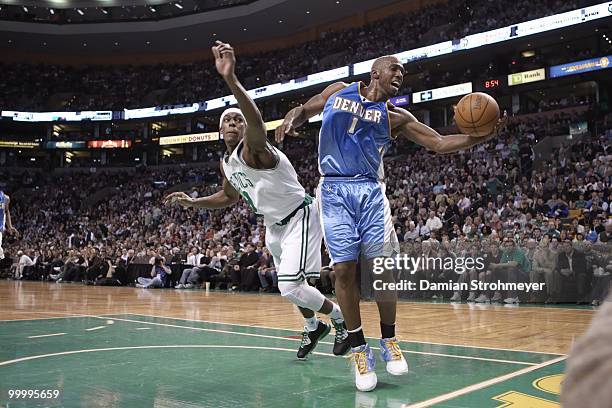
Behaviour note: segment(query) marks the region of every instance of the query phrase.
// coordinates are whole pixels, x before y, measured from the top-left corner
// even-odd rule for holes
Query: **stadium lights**
[[[85,13],[80,9],[77,9],[77,13],[81,15],[82,17]]]
[[[531,50],[526,50],[521,53],[521,55],[525,58],[533,57],[535,55],[535,51]]]
[[[183,6],[179,3],[176,3],[174,4],[175,6],[176,7],[180,9],[183,9]]]
[[[155,13],[157,10],[156,11],[155,7],[151,6],[152,7],[149,7],[151,12]]]
[[[52,15],[56,14],[55,13],[54,9],[50,8],[52,9],[49,9],[49,13]]]
[[[27,7],[25,6],[23,6],[23,8],[24,12],[28,13],[29,11]]]
[[[103,8],[101,9],[102,13],[107,14],[108,14],[108,11],[105,9]]]

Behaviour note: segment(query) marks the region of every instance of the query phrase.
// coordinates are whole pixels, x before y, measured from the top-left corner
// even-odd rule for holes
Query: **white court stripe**
[[[552,360],[516,371],[502,376],[497,377],[445,394],[420,402],[411,405],[403,404],[401,408],[425,408],[442,402],[447,401],[472,392],[491,386],[525,374],[529,373],[564,360],[567,357],[559,357]]]
[[[428,342],[405,340],[400,340],[400,343],[408,343],[427,344],[448,346],[466,348],[471,348],[487,350],[518,352],[550,355],[557,356],[566,356],[564,354],[549,352],[533,351],[518,349],[513,349],[490,347],[465,345],[459,344],[453,344],[433,342]],[[214,324],[234,326],[259,328],[273,330],[279,330],[290,331],[289,329],[276,327],[253,325],[248,325],[211,321],[179,318],[135,313],[126,313],[129,315],[140,316],[178,320],[193,322],[209,323]],[[377,339],[372,337],[365,337],[368,339]]]
[[[285,351],[295,353],[295,349],[290,349],[274,347],[254,346],[217,345],[152,345],[150,346],[132,346],[107,348],[93,349],[77,350],[31,356],[0,362],[0,366],[2,366],[33,360],[44,358],[93,352],[114,351],[122,350],[145,349],[150,349],[195,348],[228,348],[251,349],[266,350]],[[335,357],[333,354],[317,352],[313,352],[312,354]]]
[[[93,331],[105,328],[107,326],[97,326],[95,327],[90,328],[84,330],[88,331]]]
[[[81,316],[75,314],[71,314],[67,316],[45,317],[38,318],[32,319],[12,319],[0,320],[0,323],[17,322],[45,320],[56,319],[67,319]],[[26,312],[29,313],[37,313],[52,314],[57,312]]]
[[[134,329],[136,330],[149,330],[152,328],[146,327],[141,327],[139,328]]]
[[[212,329],[193,327],[160,323],[148,322],[137,320],[117,318],[113,318],[114,320],[138,323],[179,328],[202,331],[216,332],[239,335],[258,337],[294,341],[302,341],[298,339],[284,337],[249,333],[234,332],[225,330]],[[475,357],[456,355],[424,352],[412,351],[402,351],[405,353],[428,355],[443,357],[464,359],[485,361],[514,364],[527,365],[535,365],[535,363],[507,360],[493,359],[481,357]],[[326,344],[333,345],[333,343],[320,341],[319,344]],[[95,317],[101,319],[106,319],[106,317]],[[370,347],[378,350],[378,347]]]
[[[55,336],[59,336],[67,334],[65,333],[54,333],[52,334],[38,335],[30,336],[26,337],[30,339],[39,338]]]
[[[525,362],[510,360],[494,359],[490,358],[467,356],[455,355],[438,353],[422,352],[412,351],[408,351],[402,350],[402,353],[420,354],[433,356],[454,358],[463,359],[476,360],[494,362],[511,364],[528,365],[537,365],[538,363]],[[380,349],[377,347],[370,347],[374,349]]]

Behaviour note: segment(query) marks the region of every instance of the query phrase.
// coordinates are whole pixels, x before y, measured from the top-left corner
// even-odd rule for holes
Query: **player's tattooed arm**
[[[490,140],[496,133],[494,130],[489,136],[483,137],[475,137],[465,134],[441,135],[436,131],[430,127],[420,122],[409,112],[404,109],[399,108],[395,108],[390,112],[391,118],[392,137],[402,136],[428,149],[440,154],[446,154],[468,149],[477,144]]]
[[[19,235],[18,231],[13,227],[12,222],[10,211],[10,198],[9,196],[5,194],[5,198],[6,202],[5,201],[6,213],[5,211],[6,217],[6,222],[7,232],[14,235],[18,237]]]
[[[192,198],[183,192],[177,192],[167,195],[164,199],[164,204],[169,205],[178,204],[184,207],[204,208],[209,209],[218,209],[227,207],[233,205],[239,200],[240,196],[239,194],[229,182],[225,176],[221,165],[222,180],[223,179],[221,190],[209,196],[197,198]]]
[[[326,87],[321,93],[317,94],[311,98],[303,105],[298,106],[287,113],[282,124],[275,130],[275,139],[277,143],[281,143],[284,139],[286,135],[293,136],[298,136],[296,129],[305,123],[310,118],[322,112],[329,97],[340,90],[348,86],[345,82],[337,82]]]
[[[252,152],[259,152],[267,150],[267,142],[266,127],[260,112],[252,98],[248,94],[246,90],[240,82],[235,74],[235,66],[236,60],[233,48],[228,44],[220,41],[216,41],[216,45],[212,47],[212,51],[215,58],[215,65],[218,72],[221,75],[233,94],[236,98],[239,106],[246,120],[247,124],[245,135],[245,143]]]

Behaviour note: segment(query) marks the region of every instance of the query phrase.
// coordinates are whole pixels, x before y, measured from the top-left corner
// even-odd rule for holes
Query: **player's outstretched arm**
[[[479,143],[485,142],[491,139],[495,136],[497,128],[489,135],[484,137],[475,137],[465,134],[456,134],[443,136],[433,129],[417,120],[412,114],[405,110],[400,108],[395,108],[392,114],[392,122],[396,123],[392,130],[393,137],[402,136],[428,149],[440,154],[446,154],[468,149]],[[500,120],[500,124],[504,121]]]
[[[297,136],[296,128],[300,127],[302,125],[310,118],[322,112],[329,97],[340,90],[346,88],[347,84],[343,82],[338,82],[328,86],[320,93],[312,97],[303,105],[298,106],[287,113],[282,124],[275,130],[275,139],[278,144],[283,141],[286,135],[293,136]]]
[[[223,180],[222,184],[223,188],[219,191],[206,197],[192,198],[183,192],[177,192],[167,195],[164,199],[164,204],[169,205],[178,204],[187,208],[192,207],[196,208],[217,209],[228,207],[236,203],[239,199],[240,195],[228,181],[221,166],[222,176]]]
[[[5,194],[5,202],[6,228],[9,233],[14,235],[18,238],[19,234],[12,224],[12,221],[10,211],[10,198],[9,196]]]
[[[251,151],[261,151],[265,149],[267,140],[266,135],[266,128],[260,112],[255,103],[238,79],[235,74],[235,66],[236,60],[233,48],[228,44],[220,41],[216,41],[216,45],[212,47],[212,51],[215,58],[215,65],[218,72],[224,79],[233,94],[236,98],[247,123],[245,135],[245,143]]]

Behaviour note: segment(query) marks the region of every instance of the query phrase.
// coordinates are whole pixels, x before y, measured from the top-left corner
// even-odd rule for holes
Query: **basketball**
[[[464,96],[459,102],[456,107],[455,118],[456,123],[461,132],[468,134],[475,137],[483,137],[488,135],[492,132],[500,117],[500,110],[496,100],[486,93],[476,92]]]

